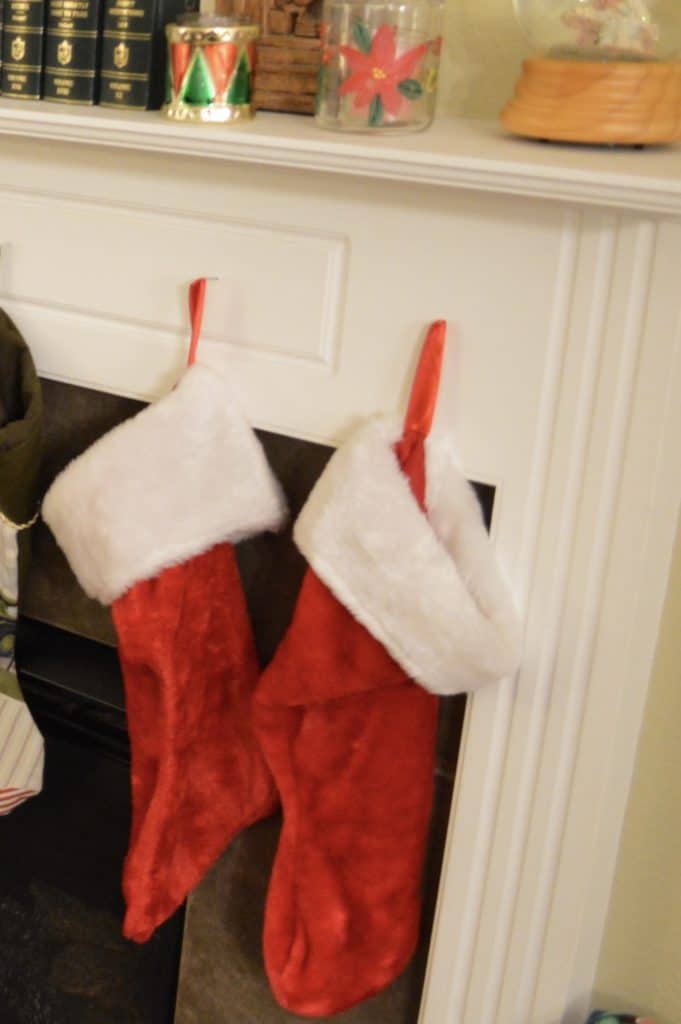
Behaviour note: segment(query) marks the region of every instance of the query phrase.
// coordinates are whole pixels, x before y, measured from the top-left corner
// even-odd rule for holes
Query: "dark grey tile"
[[[188,910],[176,1024],[288,1024],[303,1019],[282,1010],[272,998],[262,964],[261,939],[264,902],[279,829],[277,818],[258,824],[238,839],[191,897]],[[287,494],[291,512],[290,523],[280,535],[262,535],[238,546],[237,554],[261,662],[267,664],[289,624],[306,564],[292,542],[291,525],[332,452],[331,448],[260,431],[269,462]],[[348,1012],[331,1018],[341,1024],[416,1024],[458,752],[466,700],[458,696],[441,702],[435,802],[424,882],[423,940],[409,969],[383,993]],[[83,594],[47,528],[41,524],[33,534],[33,566],[22,599],[22,614],[105,643],[116,643],[109,612]],[[43,383],[46,414],[46,446],[43,473],[43,490],[69,461],[115,425],[143,408],[140,403],[48,381]],[[59,973],[65,986],[81,985],[67,964]],[[107,981],[93,960],[89,972],[106,988]],[[493,492],[481,490],[486,514],[489,518]]]
[[[260,662],[263,667],[269,662],[290,622],[306,566],[292,539],[293,524],[315,482],[333,453],[330,447],[260,431],[258,435],[263,444],[269,462],[286,495],[290,516],[285,528],[278,534],[262,534],[240,544],[237,549],[237,556],[257,645]]]
[[[308,1019],[290,1013],[279,1007],[271,994],[263,966],[261,943],[265,897],[279,832],[279,819],[274,817],[255,826],[239,837],[191,896],[187,908],[175,1024],[291,1024]],[[343,1024],[412,1024],[417,1021],[452,792],[451,781],[437,775],[429,849],[424,877],[424,898],[421,944],[409,968],[386,990],[349,1011],[323,1019]]]
[[[440,772],[454,778],[461,740],[466,704],[466,694],[461,694],[453,697],[441,698],[440,707],[437,742],[437,767]]]
[[[120,872],[129,829],[129,769],[127,763],[116,760],[83,736],[75,715],[74,729],[50,716],[44,717],[29,695],[31,709],[46,740],[45,788],[41,795],[24,804],[3,820],[0,848],[0,1021],[4,1024],[171,1024],[182,928],[181,912],[165,924],[144,947],[122,939],[123,902],[120,890]]]
[[[109,609],[88,598],[79,585],[48,527],[41,521],[33,530],[31,553],[25,584],[20,595],[20,611],[22,615],[79,635],[111,645],[117,643]]]
[[[109,611],[87,597],[78,584],[47,526],[40,520],[31,532],[31,556],[24,586],[20,596],[21,614],[108,644],[115,644],[115,635]],[[134,415],[143,407],[143,403],[121,397],[42,379],[44,414],[44,444],[41,474],[41,495],[45,492],[54,478],[69,462],[117,424]],[[74,516],[80,511],[74,508]]]
[[[258,432],[273,470],[285,491],[291,513],[287,527],[278,535],[264,534],[239,545],[237,553],[259,653],[263,666],[270,659],[290,620],[305,566],[292,540],[292,523],[333,451],[330,447],[265,432]],[[116,638],[109,610],[87,597],[78,584],[47,526],[40,521],[32,532],[32,549],[29,570],[21,596],[21,611],[23,615],[104,643],[115,644]],[[41,474],[41,493],[45,492],[54,478],[69,462],[117,424],[134,415],[144,407],[143,403],[70,385],[42,380],[45,413],[43,462]]]

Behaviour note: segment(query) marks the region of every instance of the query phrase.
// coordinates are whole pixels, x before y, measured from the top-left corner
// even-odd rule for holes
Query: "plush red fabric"
[[[280,792],[285,817],[267,899],[264,938],[265,963],[271,987],[280,1005],[303,1016],[326,1016],[343,1010],[384,988],[398,976],[414,953],[419,931],[421,878],[431,809],[438,698],[415,685],[379,643],[344,608],[311,569],[307,570],[290,628],[260,682],[254,704],[257,733]],[[423,507],[425,486],[424,443],[433,415],[444,342],[444,323],[432,329],[416,378],[405,430],[396,452],[417,499]]]
[[[112,607],[124,680],[132,760],[132,829],[122,880],[127,907],[123,934],[139,943],[147,940],[158,925],[168,918],[232,839],[244,827],[273,811],[278,801],[272,780],[252,731],[250,705],[259,670],[250,623],[232,546],[224,543],[129,589]]]

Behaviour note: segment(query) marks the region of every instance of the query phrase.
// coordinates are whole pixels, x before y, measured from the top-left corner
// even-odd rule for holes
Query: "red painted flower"
[[[396,29],[383,23],[374,35],[369,53],[345,46],[339,47],[339,51],[349,64],[351,72],[339,88],[338,93],[341,97],[355,92],[354,107],[359,110],[368,106],[375,97],[379,96],[386,113],[397,117],[402,107],[403,97],[398,88],[399,83],[412,77],[426,52],[426,43],[414,48],[396,58]]]

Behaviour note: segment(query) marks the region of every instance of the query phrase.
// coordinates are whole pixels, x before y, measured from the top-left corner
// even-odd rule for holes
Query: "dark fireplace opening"
[[[110,613],[85,597],[46,526],[40,522],[33,532],[31,570],[20,603],[18,662],[26,698],[48,741],[44,793],[5,819],[0,859],[5,879],[0,935],[0,1019],[3,1024],[198,1024],[277,1024],[301,1019],[278,1008],[269,990],[262,962],[261,941],[264,900],[281,823],[277,815],[240,835],[177,914],[143,947],[124,941],[119,934],[124,913],[119,881],[129,830],[128,748],[122,686]],[[466,699],[459,696],[441,701],[434,808],[425,877],[422,941],[410,968],[384,993],[333,1019],[343,1024],[416,1024],[421,996]],[[290,527],[280,535],[263,535],[239,545],[237,554],[262,666],[268,663],[291,618],[305,565],[292,540]],[[70,460],[105,432],[143,407],[136,401],[43,380],[45,411],[44,488]],[[287,494],[293,521],[332,452],[330,447],[259,431],[269,462]],[[477,488],[489,523],[494,495],[493,487]]]
[[[112,648],[28,619],[21,619],[18,640],[22,688],[47,747],[44,792],[3,819],[0,870],[3,878],[0,917],[0,1020],[5,1024],[172,1024],[182,938],[183,910],[175,914],[146,946],[137,946],[121,938],[123,905],[119,878],[130,826],[129,779],[129,751],[116,653]]]

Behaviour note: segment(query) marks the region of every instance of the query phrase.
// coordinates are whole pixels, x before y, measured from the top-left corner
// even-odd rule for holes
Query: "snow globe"
[[[573,142],[640,145],[672,142],[681,138],[681,0],[514,0],[516,14],[536,54],[524,62],[514,97],[502,111],[502,123],[510,132],[527,137]]]

